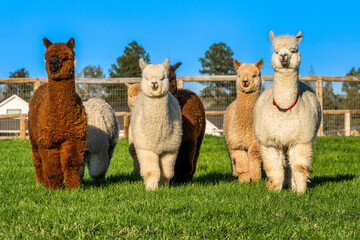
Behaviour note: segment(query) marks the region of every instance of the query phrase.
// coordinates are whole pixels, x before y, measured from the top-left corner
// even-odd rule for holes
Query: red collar
[[[296,104],[298,100],[299,95],[298,97],[297,95],[297,98],[293,105],[292,105],[289,107],[285,109],[286,108],[281,108],[275,101],[273,97],[273,105],[281,112],[287,112],[287,111],[292,109]]]

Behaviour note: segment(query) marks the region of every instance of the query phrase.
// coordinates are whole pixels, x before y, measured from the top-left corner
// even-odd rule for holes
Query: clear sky
[[[0,78],[7,78],[9,74],[19,68],[25,67],[29,72],[31,77],[46,77],[43,57],[45,50],[42,40],[45,36],[53,42],[66,42],[71,37],[75,38],[75,50],[78,61],[77,71],[88,65],[100,65],[108,78],[108,69],[123,52],[126,45],[135,39],[150,55],[152,63],[161,63],[169,56],[171,64],[182,61],[183,65],[176,71],[179,76],[199,75],[200,64],[199,59],[213,43],[224,42],[232,49],[235,58],[243,62],[252,63],[264,58],[263,75],[273,75],[270,60],[272,51],[268,33],[272,29],[276,35],[288,34],[295,35],[301,30],[304,38],[300,44],[302,59],[300,74],[307,75],[312,64],[316,75],[335,76],[343,76],[353,67],[360,68],[360,26],[359,1],[224,1],[154,1],[91,1],[6,1],[2,0],[0,4]]]

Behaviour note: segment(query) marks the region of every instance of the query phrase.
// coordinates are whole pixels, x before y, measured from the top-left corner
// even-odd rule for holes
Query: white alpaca
[[[270,38],[272,42],[274,51],[271,61],[274,69],[274,82],[261,94],[256,103],[254,111],[254,128],[256,138],[260,145],[261,154],[264,168],[268,178],[267,187],[270,189],[281,190],[284,184],[298,192],[305,192],[310,175],[310,171],[312,163],[312,148],[321,120],[321,108],[316,96],[310,87],[299,81],[298,76],[298,72],[301,59],[298,44],[302,38],[302,33],[301,31],[294,37],[286,35],[277,37],[270,30]]]
[[[144,180],[147,190],[153,190],[158,188],[159,184],[167,186],[170,180],[174,175],[174,167],[181,141],[182,133],[182,127],[181,110],[178,101],[169,92],[169,81],[168,77],[169,63],[169,59],[166,59],[164,63],[160,64],[147,64],[140,58],[140,66],[142,70],[141,93],[135,98],[131,112],[132,116],[131,125],[133,140],[140,166],[140,173]]]
[[[115,148],[119,137],[119,125],[114,111],[110,105],[101,99],[93,98],[83,102],[87,118],[87,126],[86,149],[84,158],[91,180],[97,182],[105,182],[105,177]],[[84,166],[80,171],[80,182],[83,178],[84,172]]]

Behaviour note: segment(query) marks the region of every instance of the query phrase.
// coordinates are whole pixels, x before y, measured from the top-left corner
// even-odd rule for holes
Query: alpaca
[[[237,93],[237,98],[230,104],[225,113],[224,118],[224,133],[230,159],[233,176],[238,178],[241,183],[252,181],[258,181],[261,177],[261,161],[259,145],[254,136],[253,123],[253,112],[256,101],[260,94],[262,81],[261,78],[261,71],[263,64],[263,59],[260,60],[254,64],[244,64],[235,59],[234,60],[234,65],[237,72],[237,79],[236,83]]]
[[[129,145],[128,151],[131,156],[133,160],[133,173],[136,174],[140,174],[140,167],[136,154],[135,147],[133,141],[131,127],[131,123],[130,121],[129,128],[129,133],[128,137]],[[132,109],[134,100],[137,95],[141,92],[141,86],[139,83],[133,84],[125,83],[125,84],[128,88],[127,95],[128,93],[128,105],[130,109]]]
[[[92,98],[83,102],[87,118],[87,126],[86,149],[84,158],[91,180],[95,182],[103,183],[106,181],[105,177],[115,148],[119,137],[119,125],[114,111],[110,105],[101,99],[96,98]],[[82,181],[84,174],[84,166],[80,172],[80,181]]]
[[[295,37],[285,35],[277,37],[270,30],[270,37],[274,51],[271,61],[274,69],[274,82],[261,94],[256,103],[254,111],[254,129],[256,138],[260,145],[261,156],[263,161],[263,166],[268,178],[267,187],[274,190],[281,190],[285,185],[300,193],[305,193],[309,179],[312,162],[312,151],[313,145],[321,120],[321,108],[316,96],[310,87],[299,81],[298,74],[301,59],[298,45],[302,38],[302,34],[301,30]]]
[[[196,94],[189,90],[183,89],[177,89],[177,84],[175,71],[182,63],[180,62],[170,67],[169,72],[170,87],[169,91],[179,102],[182,113],[182,130],[183,132],[181,145],[178,154],[175,165],[175,173],[172,182],[182,183],[191,181],[196,170],[196,165],[205,131],[205,109],[200,99]],[[141,90],[140,84],[126,84],[128,87],[128,104],[131,109],[134,99]],[[132,142],[132,137],[129,133],[129,152],[133,159],[134,171],[135,175],[140,173],[140,169],[136,155],[135,149]]]
[[[137,157],[140,165],[140,173],[144,180],[147,190],[153,190],[158,188],[159,184],[167,186],[170,180],[174,175],[174,170],[175,162],[181,142],[182,131],[181,124],[181,110],[178,101],[169,92],[169,81],[168,77],[169,65],[169,59],[167,59],[161,64],[146,64],[142,58],[139,63],[142,70],[141,93],[134,99],[134,103],[131,112],[132,116],[131,127],[132,135]]]
[[[182,132],[183,132],[181,144],[175,166],[175,175],[171,182],[182,183],[193,181],[192,180],[196,170],[197,161],[199,156],[201,146],[205,132],[206,124],[205,109],[199,97],[192,91],[185,89],[177,89],[177,84],[175,70],[181,65],[181,61],[170,68],[169,74],[170,84],[170,92],[178,101],[181,107],[182,119]]]
[[[32,151],[33,164],[35,168],[35,172],[38,183],[43,183],[46,188],[57,189],[61,188],[64,180],[66,188],[77,188],[79,184],[79,171],[84,163],[84,159],[87,123],[85,111],[80,98],[75,91],[74,62],[74,39],[72,38],[66,43],[56,43],[52,44],[46,37],[43,41],[46,47],[45,58],[46,62],[45,66],[48,74],[48,83],[43,84],[36,90],[31,99],[29,105],[28,123],[29,135]]]

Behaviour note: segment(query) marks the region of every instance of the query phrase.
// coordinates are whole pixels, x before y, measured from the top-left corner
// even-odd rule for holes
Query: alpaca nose
[[[280,55],[282,59],[282,60],[286,60],[288,56],[288,54],[284,53],[286,54],[280,54]]]
[[[60,70],[61,66],[61,64],[58,58],[59,57],[54,56],[56,57],[52,57],[49,61],[49,68],[51,72],[56,73]]]
[[[249,81],[246,79],[244,79],[243,82],[243,86],[246,87],[249,85]]]
[[[152,82],[152,87],[155,91],[157,89],[159,85],[158,84],[157,82]]]

